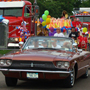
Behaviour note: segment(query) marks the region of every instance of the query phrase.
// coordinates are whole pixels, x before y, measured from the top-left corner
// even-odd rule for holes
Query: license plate
[[[27,73],[27,78],[38,78],[38,73]]]

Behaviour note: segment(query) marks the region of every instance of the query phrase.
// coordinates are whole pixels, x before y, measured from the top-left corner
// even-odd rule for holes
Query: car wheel
[[[74,68],[68,77],[65,81],[65,87],[66,87],[70,88],[74,86],[75,80],[75,70]]]
[[[5,77],[5,81],[7,86],[12,87],[12,86],[16,86],[18,79],[17,78]]]
[[[88,78],[88,70],[87,68],[85,75],[84,73],[83,78]]]

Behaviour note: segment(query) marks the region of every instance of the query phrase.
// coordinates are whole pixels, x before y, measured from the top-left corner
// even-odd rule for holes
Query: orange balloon
[[[50,14],[49,16],[48,14],[47,18],[51,18]]]

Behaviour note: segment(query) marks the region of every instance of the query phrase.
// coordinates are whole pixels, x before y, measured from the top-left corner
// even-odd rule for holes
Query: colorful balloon
[[[44,13],[46,16],[49,15],[49,11],[47,10],[45,10]]]
[[[42,19],[45,21],[47,17],[45,14],[42,16]]]
[[[48,14],[47,18],[51,18],[50,14],[49,16]]]
[[[50,31],[53,32],[54,30],[54,28],[52,27],[50,27]]]
[[[44,27],[46,25],[46,21],[43,21],[42,24]]]
[[[86,31],[87,33],[87,28],[85,26],[82,31],[85,33]]]
[[[43,19],[41,17],[40,20],[41,24],[43,21]]]
[[[48,18],[47,17],[46,22],[47,25],[50,24],[50,18]]]

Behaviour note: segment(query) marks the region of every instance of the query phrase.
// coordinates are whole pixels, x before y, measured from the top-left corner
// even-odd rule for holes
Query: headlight
[[[61,62],[57,62],[56,65],[57,68],[69,68],[69,62],[65,62],[63,61]]]
[[[0,60],[0,65],[4,65],[5,64],[5,60]]]
[[[16,41],[19,41],[18,38],[13,39]]]
[[[10,66],[12,64],[12,60],[0,60],[0,66]]]
[[[10,60],[6,60],[6,64],[10,66],[12,63],[12,61]]]

